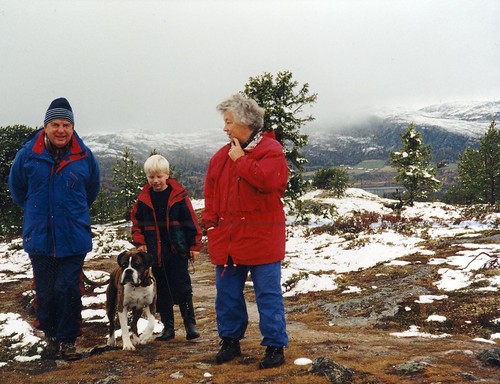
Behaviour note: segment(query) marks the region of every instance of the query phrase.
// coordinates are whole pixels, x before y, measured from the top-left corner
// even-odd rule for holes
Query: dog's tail
[[[110,278],[109,278],[104,281],[94,281],[90,280],[87,275],[83,271],[83,282],[88,285],[94,287],[100,287],[108,284],[110,280]]]

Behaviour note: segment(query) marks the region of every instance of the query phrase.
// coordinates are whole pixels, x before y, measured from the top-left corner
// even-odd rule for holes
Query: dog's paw
[[[141,340],[136,334],[132,334],[131,341],[133,345],[135,345],[140,344],[140,340]]]
[[[135,351],[134,350],[136,349],[133,344],[124,344],[123,346],[123,350]]]
[[[115,347],[116,345],[116,339],[113,337],[108,337],[107,342],[107,346],[111,347]]]
[[[141,337],[139,339],[139,344],[146,344],[152,341],[153,338],[152,335],[141,335]]]

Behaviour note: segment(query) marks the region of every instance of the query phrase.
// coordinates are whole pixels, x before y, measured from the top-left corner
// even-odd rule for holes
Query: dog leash
[[[190,274],[194,274],[196,272],[195,268],[195,264],[193,259],[191,257],[189,260],[190,265],[191,263],[192,268],[192,272],[190,272]]]

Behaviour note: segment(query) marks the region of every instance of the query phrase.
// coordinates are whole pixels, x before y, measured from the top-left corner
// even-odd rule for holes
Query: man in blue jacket
[[[25,142],[15,157],[9,176],[9,187],[14,202],[23,208],[24,215],[23,232],[23,247],[30,257],[34,275],[36,320],[33,325],[45,333],[46,345],[41,358],[55,359],[60,357],[66,360],[75,360],[81,358],[75,347],[75,341],[81,333],[81,314],[83,286],[82,281],[84,260],[87,253],[92,250],[92,245],[89,208],[98,195],[100,184],[100,174],[98,164],[94,156],[74,130],[74,118],[71,106],[65,98],[59,98],[52,101],[45,115],[44,128],[37,131]]]

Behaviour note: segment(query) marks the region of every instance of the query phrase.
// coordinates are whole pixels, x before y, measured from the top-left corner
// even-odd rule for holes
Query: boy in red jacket
[[[193,292],[188,268],[190,259],[194,261],[199,255],[201,244],[201,231],[198,225],[197,218],[187,192],[182,185],[170,176],[169,162],[162,155],[153,155],[145,161],[144,168],[148,181],[139,194],[131,213],[133,242],[139,251],[149,252],[153,257],[153,264],[152,268],[157,284],[157,308],[164,326],[162,333],[156,340],[169,340],[175,337],[173,305],[177,304],[183,317],[187,340],[201,337],[197,329],[192,298]]]

